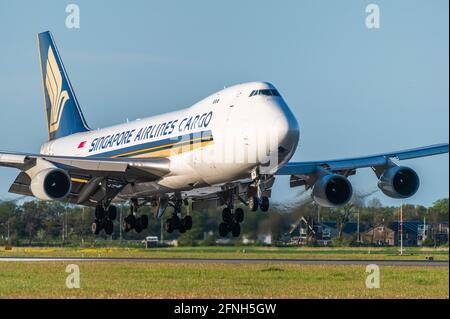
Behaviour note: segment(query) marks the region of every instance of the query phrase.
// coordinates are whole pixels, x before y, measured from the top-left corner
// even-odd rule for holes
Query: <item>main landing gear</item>
[[[223,222],[219,226],[219,235],[222,237],[226,237],[230,231],[233,237],[239,237],[241,230],[240,224],[244,221],[244,210],[241,208],[236,208],[233,214],[232,208],[232,204],[230,203],[222,210],[222,216]],[[269,209],[269,198],[265,196],[261,196],[259,199],[257,196],[249,196],[246,203],[248,206],[250,211],[256,211],[259,209],[263,212],[267,212]]]
[[[193,221],[192,222],[192,218],[189,214],[183,218],[181,218],[182,205],[182,200],[178,200],[172,205],[174,208],[174,212],[172,216],[173,217],[168,218],[165,223],[164,225],[165,229],[168,233],[173,233],[174,230],[178,230],[182,234],[192,229]]]
[[[91,227],[93,234],[98,235],[102,229],[107,235],[111,235],[113,233],[114,227],[113,221],[117,218],[117,209],[114,205],[110,205],[106,210],[102,205],[97,205],[95,211],[95,219]]]
[[[114,221],[117,217],[117,208],[113,205],[109,205],[107,209],[102,204],[98,204],[95,209],[95,219],[91,227],[93,234],[98,235],[103,229],[107,235],[111,235],[114,230]],[[136,215],[138,205],[137,201],[132,201],[131,205],[130,214],[126,217],[124,219],[122,226],[123,231],[128,232],[134,229],[138,233],[139,233],[148,227],[149,222],[148,215],[143,215],[137,218]]]
[[[124,232],[128,232],[134,229],[138,234],[148,227],[149,223],[149,220],[147,215],[142,215],[138,217],[136,217],[138,206],[137,202],[133,201],[130,208],[130,214],[126,217],[124,219],[123,223],[122,228]]]
[[[239,237],[241,230],[240,223],[242,223],[244,219],[244,212],[242,208],[236,208],[233,213],[231,208],[232,207],[228,206],[223,209],[222,213],[222,217],[223,221],[219,226],[219,235],[222,237],[228,236],[226,235],[231,232],[233,237]]]

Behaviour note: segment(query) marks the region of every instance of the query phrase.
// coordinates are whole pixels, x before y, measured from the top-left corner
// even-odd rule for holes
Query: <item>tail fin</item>
[[[51,33],[49,31],[38,34],[38,43],[43,84],[48,131],[50,140],[59,138],[80,132],[88,131],[89,129],[80,108],[74,92],[55,44]]]

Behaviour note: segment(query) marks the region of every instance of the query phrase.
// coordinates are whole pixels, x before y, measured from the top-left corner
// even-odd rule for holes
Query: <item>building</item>
[[[448,243],[449,239],[449,225],[448,221],[431,224],[427,223],[423,221],[403,221],[403,246],[421,246],[428,242],[433,244],[440,245]],[[395,246],[400,244],[400,222],[393,222],[390,226],[395,232]]]
[[[395,243],[395,231],[387,227],[383,224],[380,224],[376,226],[371,228],[364,233],[363,240],[366,243],[379,246],[393,246]]]
[[[419,242],[421,245],[426,235],[423,234],[423,229],[424,221],[403,221],[403,246],[418,246]],[[394,230],[396,234],[395,239],[395,245],[400,245],[400,222],[396,221],[389,226]],[[429,230],[428,226],[425,228]],[[428,234],[428,232],[425,233]]]
[[[417,245],[419,246],[423,246],[423,245],[427,240],[428,239],[432,239],[431,226],[431,225],[424,223],[418,225],[417,240]]]
[[[259,234],[257,237],[257,241],[263,244],[270,245],[272,244],[272,235],[270,234]]]
[[[445,222],[440,222],[432,225],[432,234],[433,238],[435,241],[436,245],[440,245],[445,244],[449,242],[449,222],[447,221]]]
[[[289,232],[284,235],[281,241],[289,245],[299,245],[314,244],[322,246],[326,246],[331,245],[331,234],[330,229],[326,226],[322,224],[318,223],[314,223],[312,219],[309,220],[303,217],[302,217],[294,224],[293,224]]]
[[[358,234],[358,229],[360,233],[363,233],[365,229],[364,225],[360,224],[359,226],[357,222],[346,222],[342,229],[342,239],[347,240],[353,240],[353,239],[357,240]],[[328,228],[330,232],[330,237],[333,238],[339,238],[339,232],[338,225],[336,222],[328,221],[324,221],[322,224]]]

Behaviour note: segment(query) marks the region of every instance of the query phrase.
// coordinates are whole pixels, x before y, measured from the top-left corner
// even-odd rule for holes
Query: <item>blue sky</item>
[[[313,160],[365,155],[449,141],[449,89],[448,0],[346,1],[262,1],[129,1],[125,6],[123,1],[0,1],[0,120],[0,150],[38,152],[40,144],[47,138],[37,47],[36,33],[47,30],[52,31],[89,125],[96,128],[186,107],[225,86],[253,80],[269,81],[277,86],[299,120],[301,127],[301,142],[293,160]],[[406,202],[428,205],[438,198],[448,197],[449,188],[448,154],[435,157],[403,162],[418,171],[421,178],[421,187],[418,193]],[[279,178],[275,186],[274,201],[291,202],[299,195],[299,189],[289,190],[287,178]],[[362,170],[352,179],[355,189],[365,191],[376,189],[376,179],[370,170]],[[371,2],[380,5],[381,29],[367,29],[365,25],[365,7]],[[67,29],[65,8],[68,3],[78,3],[81,13],[81,29]],[[7,191],[17,172],[0,167],[0,198],[14,198]],[[375,195],[387,204],[399,204],[397,200],[388,199],[379,192]]]

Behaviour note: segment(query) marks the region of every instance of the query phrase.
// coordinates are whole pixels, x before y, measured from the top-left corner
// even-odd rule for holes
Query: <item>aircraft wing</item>
[[[342,159],[305,162],[290,162],[279,169],[276,173],[276,175],[289,175],[298,177],[316,174],[318,170],[325,169],[329,171],[346,175],[352,175],[357,168],[373,167],[372,168],[384,167],[389,164],[389,161],[393,159],[400,160],[404,160],[441,154],[449,152],[449,144],[445,143],[406,150],[385,153],[376,155],[361,157]]]
[[[73,183],[72,191],[68,199],[69,202],[78,203],[86,203],[98,185],[100,185],[101,181],[106,179],[113,182],[116,186],[115,188],[117,193],[127,183],[156,181],[170,173],[170,161],[166,158],[136,159],[129,158],[125,159],[99,158],[92,159],[88,158],[60,156],[52,156],[22,153],[0,152],[0,166],[16,168],[22,171],[11,186],[9,192],[23,195],[32,196],[30,189],[31,178],[24,172],[34,167],[39,159],[47,161],[58,167],[67,171],[71,178]]]
[[[20,153],[0,152],[0,166],[11,167],[16,168],[20,170],[25,171],[33,167],[36,163],[36,159],[43,159],[53,164],[58,167],[66,170],[70,175],[75,174],[82,174],[96,177],[101,176],[113,178],[126,182],[134,182],[142,179],[146,181],[156,180],[169,173],[169,160],[165,158],[137,159],[127,158],[128,159],[98,158],[93,159],[89,158],[58,156],[52,156]]]

